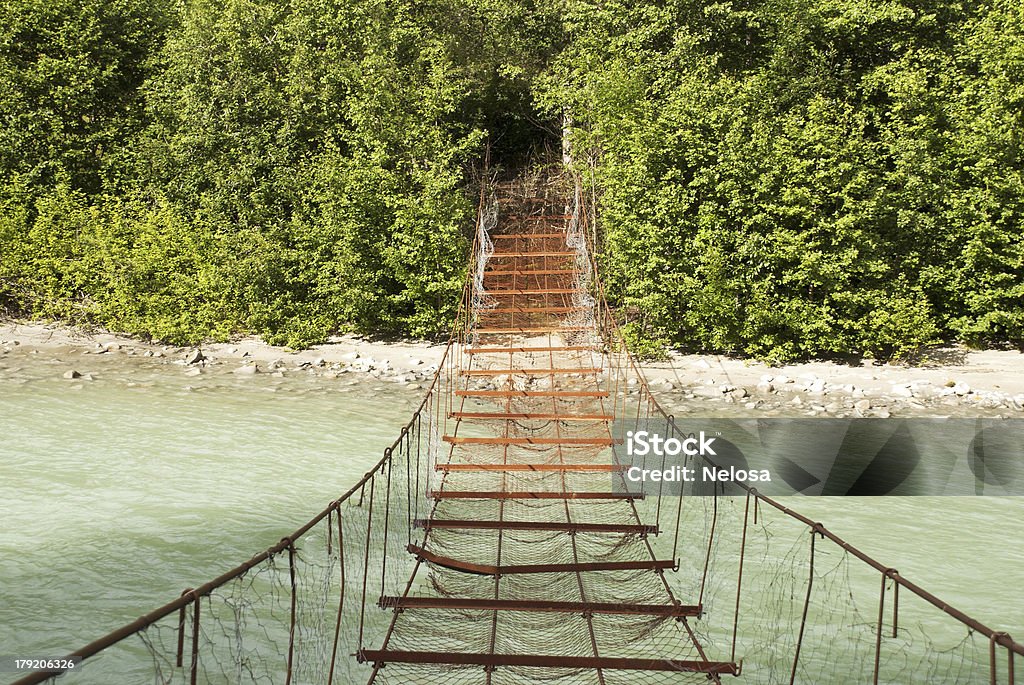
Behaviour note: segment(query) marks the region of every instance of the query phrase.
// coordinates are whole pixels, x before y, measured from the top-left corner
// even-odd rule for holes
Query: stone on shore
[[[63,376],[64,379],[77,379],[82,377],[82,374],[76,370],[69,370],[64,373]]]

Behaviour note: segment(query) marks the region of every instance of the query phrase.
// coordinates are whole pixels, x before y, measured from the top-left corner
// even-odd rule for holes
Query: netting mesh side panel
[[[830,541],[816,535],[813,563],[813,578],[808,602],[808,583],[812,576],[810,528],[785,514],[761,503],[755,525],[745,496],[685,497],[680,516],[680,572],[667,575],[681,601],[698,601],[705,563],[709,571],[703,583],[704,614],[695,625],[707,652],[727,656],[732,652],[740,549],[745,552],[736,637],[736,657],[743,660],[743,681],[754,683],[789,683],[796,659],[796,683],[874,683],[876,652],[880,683],[925,683],[952,684],[989,682],[988,641],[908,590],[900,591],[896,633],[893,637],[894,584],[887,580],[880,641],[878,627],[882,574]],[[663,551],[676,542],[663,536],[654,540],[655,550]],[[744,515],[749,515],[745,544],[742,537]],[[801,637],[805,605],[807,618]]]

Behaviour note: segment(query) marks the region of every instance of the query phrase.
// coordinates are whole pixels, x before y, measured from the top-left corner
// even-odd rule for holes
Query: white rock
[[[195,349],[189,353],[187,353],[184,360],[187,365],[195,364],[206,359],[202,353],[199,349]]]
[[[854,403],[854,408],[862,412],[866,412],[872,408],[872,402],[868,399],[862,399]]]
[[[77,379],[81,377],[81,373],[76,370],[69,370],[64,373],[63,376],[64,379]]]
[[[697,386],[693,388],[691,395],[708,399],[716,399],[722,396],[717,388],[704,386]]]
[[[421,389],[421,385],[414,383],[408,383],[405,387],[410,390],[417,390]]]
[[[260,372],[258,366],[255,364],[249,364],[237,368],[231,373],[241,376],[253,376]]]
[[[893,384],[891,387],[891,393],[896,396],[908,398],[913,396],[913,391],[910,384],[903,383],[905,384]]]
[[[959,396],[964,396],[969,394],[973,392],[973,391],[967,384],[962,382],[957,382],[952,388],[953,393]]]
[[[193,377],[201,375],[201,370],[197,368],[192,368],[185,372],[185,375],[189,377]]]
[[[773,383],[769,381],[763,381],[756,386],[757,391],[763,394],[767,394],[771,393],[775,391],[775,387]]]
[[[807,387],[807,391],[812,394],[824,394],[826,385],[824,381],[820,379],[814,379]]]

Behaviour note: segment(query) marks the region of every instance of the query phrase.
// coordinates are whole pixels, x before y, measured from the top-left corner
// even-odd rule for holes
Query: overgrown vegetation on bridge
[[[490,135],[496,161],[509,163],[532,146],[555,142],[563,113],[573,116],[577,165],[594,184],[604,233],[602,265],[611,296],[641,341],[778,358],[841,353],[892,355],[938,339],[1020,344],[1024,338],[1024,251],[1020,230],[1024,204],[1024,12],[1014,0],[980,2],[820,0],[604,3],[577,0],[499,1],[150,0],[11,0],[0,9],[0,307],[17,314],[83,321],[180,343],[250,331],[293,345],[311,344],[338,330],[429,336],[444,330],[454,313],[473,210],[472,169]]]

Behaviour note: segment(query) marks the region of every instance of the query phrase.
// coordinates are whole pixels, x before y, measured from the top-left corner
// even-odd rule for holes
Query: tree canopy
[[[0,246],[0,306],[13,314],[101,324],[120,331],[185,344],[249,331],[296,347],[343,330],[429,337],[448,329],[458,300],[476,196],[476,166],[489,139],[497,163],[518,164],[532,147],[554,141],[562,115],[571,115],[575,168],[587,184],[599,215],[601,268],[611,297],[637,343],[746,354],[777,360],[836,354],[894,355],[937,340],[1020,345],[1024,339],[1024,186],[1021,145],[1024,110],[1024,9],[1009,0],[965,4],[940,0],[737,0],[733,2],[503,1],[264,0],[108,0],[13,0],[0,9]]]

